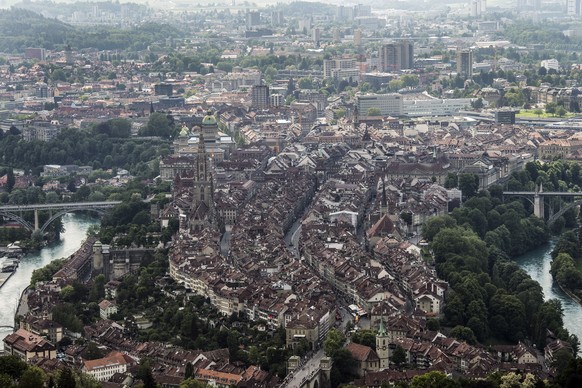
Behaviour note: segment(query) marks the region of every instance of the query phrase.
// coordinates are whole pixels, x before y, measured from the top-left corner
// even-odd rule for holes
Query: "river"
[[[81,246],[81,242],[85,239],[87,230],[91,226],[99,223],[99,219],[87,215],[71,214],[67,214],[62,217],[64,230],[59,241],[53,243],[37,252],[30,253],[23,257],[16,272],[4,285],[0,290],[0,341],[7,335],[13,331],[5,327],[14,325],[14,317],[20,296],[23,290],[29,285],[33,270],[44,266],[53,260],[70,256]],[[0,342],[0,349],[3,349],[3,341]]]
[[[551,253],[555,244],[550,243],[529,252],[517,258],[516,261],[522,269],[523,269],[536,281],[542,286],[545,299],[557,299],[561,302],[564,313],[563,321],[565,326],[571,334],[575,334],[578,338],[582,340],[582,307],[566,295],[557,285],[554,281],[550,273],[551,259]]]

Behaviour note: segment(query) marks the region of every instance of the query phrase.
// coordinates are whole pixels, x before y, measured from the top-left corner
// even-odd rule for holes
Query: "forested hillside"
[[[42,47],[48,49],[55,49],[64,48],[67,44],[76,49],[93,48],[101,50],[109,49],[128,50],[141,50],[155,42],[164,40],[173,37],[179,37],[183,34],[174,27],[153,23],[127,29],[107,27],[75,27],[54,19],[49,19],[31,11],[15,8],[8,10],[0,10],[0,52],[20,52],[27,47]]]

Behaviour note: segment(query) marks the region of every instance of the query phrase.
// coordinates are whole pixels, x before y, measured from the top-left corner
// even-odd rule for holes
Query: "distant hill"
[[[70,34],[75,32],[75,29],[71,26],[53,19],[47,19],[40,15],[33,12],[21,9],[12,9],[8,10],[0,10],[0,51],[10,52],[19,51],[27,47],[43,47],[51,49],[56,45],[65,43],[66,37]]]
[[[42,47],[48,49],[58,49],[70,44],[74,49],[93,48],[101,50],[142,50],[154,42],[163,41],[167,38],[176,38],[181,37],[183,33],[171,26],[154,23],[150,23],[128,29],[122,29],[111,27],[78,27],[67,24],[54,19],[50,19],[31,11],[15,8],[8,10],[0,10],[0,52],[22,52],[25,47]]]

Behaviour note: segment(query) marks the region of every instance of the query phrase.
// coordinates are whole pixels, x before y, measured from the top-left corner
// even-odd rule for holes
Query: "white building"
[[[360,115],[365,116],[370,108],[376,108],[380,110],[381,115],[386,116],[399,116],[403,114],[403,96],[397,93],[392,93],[388,94],[375,94],[357,95],[357,104]]]
[[[547,70],[553,69],[557,71],[561,70],[560,69],[560,66],[559,61],[553,58],[551,59],[549,59],[541,61],[541,67],[543,67]]]
[[[129,367],[136,364],[135,360],[129,356],[118,352],[112,352],[106,357],[99,359],[84,361],[82,371],[92,376],[99,381],[107,381],[116,373],[125,373]]]
[[[402,114],[413,117],[424,116],[445,116],[457,113],[461,110],[466,109],[471,107],[471,103],[474,99],[469,98],[449,99],[443,99],[431,98],[433,99],[411,100],[403,100]]]

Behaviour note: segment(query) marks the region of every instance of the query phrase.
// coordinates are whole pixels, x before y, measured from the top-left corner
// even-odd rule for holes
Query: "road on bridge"
[[[105,208],[114,206],[122,203],[122,201],[101,201],[99,202],[76,202],[66,203],[68,202],[61,203],[41,204],[19,205],[10,205],[0,206],[0,211],[19,211],[42,210],[68,209],[75,210],[97,208]]]

